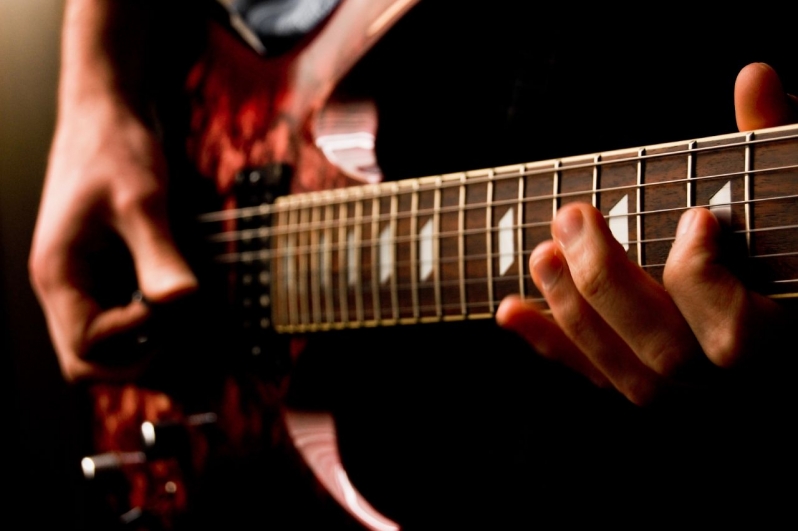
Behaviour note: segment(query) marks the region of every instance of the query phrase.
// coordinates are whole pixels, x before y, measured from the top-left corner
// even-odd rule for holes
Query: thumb
[[[736,79],[734,94],[735,110],[738,130],[745,131],[788,124],[798,120],[798,102],[795,97],[785,93],[780,78],[772,67],[764,63],[752,63],[743,68]]]

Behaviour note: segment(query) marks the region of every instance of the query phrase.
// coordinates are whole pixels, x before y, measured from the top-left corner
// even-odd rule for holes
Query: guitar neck
[[[291,332],[491,317],[503,297],[514,293],[546,304],[526,272],[529,255],[538,243],[550,238],[549,225],[554,213],[568,202],[590,202],[605,215],[612,232],[633,260],[659,281],[681,213],[694,206],[709,207],[728,228],[733,244],[745,258],[745,271],[757,290],[776,297],[795,297],[798,276],[798,127],[787,127],[582,156],[280,198],[272,209],[271,248],[264,251],[272,276],[272,322],[278,331]]]

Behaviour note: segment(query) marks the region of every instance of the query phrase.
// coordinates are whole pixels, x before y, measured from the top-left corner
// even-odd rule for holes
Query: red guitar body
[[[285,406],[289,367],[281,360],[279,370],[251,371],[251,363],[230,362],[224,346],[208,357],[188,341],[182,347],[198,356],[161,352],[172,361],[157,363],[140,383],[125,385],[97,384],[89,390],[93,405],[95,455],[118,455],[124,463],[114,474],[124,477],[122,488],[110,488],[99,480],[96,489],[108,512],[92,516],[101,528],[116,518],[136,529],[169,529],[207,525],[206,514],[225,514],[217,524],[261,528],[250,516],[262,512],[262,521],[278,528],[311,526],[398,529],[397,524],[375,511],[350,483],[340,462],[333,419],[328,413],[293,410]],[[290,192],[317,190],[379,181],[381,177],[368,142],[376,133],[375,107],[367,101],[351,100],[335,92],[348,70],[415,1],[411,0],[364,1],[345,0],[319,29],[286,54],[265,60],[224,24],[209,21],[206,47],[186,79],[185,101],[190,102],[188,126],[181,126],[188,163],[206,184],[194,182],[188,186],[213,188],[222,208],[240,207],[234,192],[235,176],[244,169],[281,165],[291,168]],[[143,455],[141,426],[148,422],[156,426],[179,426],[181,442],[161,455]],[[267,356],[285,361],[302,351],[301,340],[265,346]],[[212,410],[212,423],[194,423],[192,415]],[[357,136],[361,141],[342,146],[335,139]],[[189,365],[175,370],[175,358]],[[235,512],[246,505],[246,517]],[[225,466],[239,472],[218,472]],[[319,501],[329,495],[335,503]],[[273,499],[256,499],[259,494]],[[215,329],[218,323],[205,323]]]

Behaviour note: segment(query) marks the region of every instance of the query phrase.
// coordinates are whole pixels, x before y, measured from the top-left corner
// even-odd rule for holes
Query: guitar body
[[[333,421],[329,413],[286,409],[285,398],[292,359],[302,350],[301,342],[274,338],[255,354],[244,341],[214,340],[210,337],[236,334],[241,323],[231,324],[220,308],[241,303],[234,286],[245,272],[203,266],[208,257],[194,251],[197,230],[190,227],[186,254],[193,257],[203,284],[203,309],[215,302],[214,317],[196,317],[203,312],[167,309],[170,331],[155,348],[163,358],[135,385],[93,385],[88,392],[93,403],[95,463],[102,463],[102,456],[117,456],[124,463],[109,474],[89,463],[93,478],[92,488],[105,510],[92,518],[100,529],[119,518],[121,523],[150,529],[192,528],[215,517],[217,525],[260,528],[261,519],[278,528],[339,527],[398,529],[396,524],[373,509],[352,486],[341,466]],[[368,2],[347,0],[338,7],[327,22],[288,53],[265,60],[229,28],[209,20],[206,46],[186,78],[185,108],[167,109],[166,116],[188,116],[185,124],[166,123],[178,131],[184,157],[174,168],[177,195],[183,186],[193,189],[179,201],[211,189],[210,200],[197,200],[224,209],[243,207],[252,198],[236,195],[236,177],[246,169],[282,167],[287,173],[268,193],[321,190],[381,180],[372,149],[377,122],[373,103],[363,100],[336,100],[332,93],[354,63],[415,1]],[[167,430],[168,447],[149,450],[142,440],[141,426],[147,423]],[[217,329],[197,342],[185,340],[194,326]],[[190,212],[176,207],[184,219],[200,212],[194,204]],[[169,430],[180,432],[175,444]],[[253,207],[265,199],[256,195]],[[354,144],[345,138],[358,136]],[[335,502],[320,500],[329,495]]]
[[[423,330],[370,328],[301,338],[253,331],[270,314],[249,311],[271,294],[270,287],[253,288],[245,305],[241,288],[259,280],[262,270],[213,265],[213,255],[241,252],[249,242],[217,240],[209,254],[206,234],[192,225],[199,212],[220,211],[215,231],[242,231],[251,220],[223,214],[267,200],[259,185],[242,194],[240,185],[258,171],[259,179],[282,174],[284,191],[294,194],[378,182],[383,178],[370,143],[375,142],[380,165],[392,179],[530,160],[574,153],[726,132],[733,126],[727,106],[705,104],[718,87],[697,83],[701,101],[675,115],[690,97],[665,104],[644,117],[633,108],[650,97],[622,82],[619,89],[595,88],[598,95],[580,100],[587,81],[623,75],[626,65],[606,66],[581,44],[566,42],[557,54],[548,12],[528,20],[534,42],[508,58],[491,55],[497,47],[526,44],[527,36],[500,14],[485,18],[488,37],[443,26],[449,14],[418,25],[428,12],[406,0],[343,0],[328,21],[289,52],[273,59],[258,56],[228,29],[211,22],[206,47],[187,77],[184,120],[167,132],[167,146],[185,158],[173,168],[176,231],[202,282],[202,302],[189,301],[190,311],[171,322],[148,374],[135,384],[93,386],[94,454],[126,455],[129,462],[114,473],[113,488],[98,482],[98,496],[107,503],[97,528],[121,516],[143,529],[211,527],[262,528],[424,528],[480,522],[500,527],[524,527],[541,518],[575,523],[596,519],[618,522],[635,512],[651,515],[663,503],[680,505],[678,516],[710,499],[747,498],[736,473],[756,479],[758,464],[739,458],[743,444],[721,445],[750,428],[772,441],[783,435],[776,423],[791,395],[768,383],[766,370],[741,379],[745,384],[695,391],[685,400],[644,412],[533,355],[514,337],[497,330],[489,321],[431,324]],[[147,450],[141,442],[144,422],[178,427],[179,437],[167,449]],[[676,70],[673,61],[628,77],[663,94],[681,84],[658,76]],[[733,71],[750,59],[744,56],[715,66],[687,66],[688,78],[706,69]],[[397,40],[387,30],[409,18],[422,30]],[[445,50],[419,64],[434,65],[416,73],[412,57],[433,45]],[[472,65],[485,77],[449,77],[451,85],[440,88],[440,78]],[[521,58],[538,70],[499,78]],[[684,116],[703,107],[705,119],[685,127]],[[376,102],[359,98],[362,84],[376,89]],[[604,43],[602,48],[621,53],[629,43]],[[566,109],[563,124],[555,127],[554,109]],[[422,74],[444,71],[429,87]],[[482,14],[469,11],[462,19],[478,23]],[[578,19],[574,32],[590,27],[591,20]],[[429,119],[397,127],[411,115]],[[482,131],[468,131],[468,120],[475,119]],[[560,72],[558,60],[579,68]],[[680,484],[679,495],[662,485]],[[693,482],[693,471],[708,482]],[[487,47],[479,38],[499,41]],[[205,189],[210,201],[196,198]]]

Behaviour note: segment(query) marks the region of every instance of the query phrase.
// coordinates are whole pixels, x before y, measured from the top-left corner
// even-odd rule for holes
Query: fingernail
[[[677,227],[677,233],[676,235],[677,239],[691,231],[691,227],[696,217],[696,210],[690,209],[683,214],[681,218]]]
[[[562,248],[570,247],[581,235],[583,227],[583,217],[581,211],[577,208],[571,208],[559,214],[556,218],[553,227],[553,235],[555,239]]]
[[[538,280],[539,286],[542,290],[547,291],[551,289],[561,276],[563,265],[561,260],[555,253],[547,253],[537,259],[533,258],[532,265],[532,270],[535,278]]]

